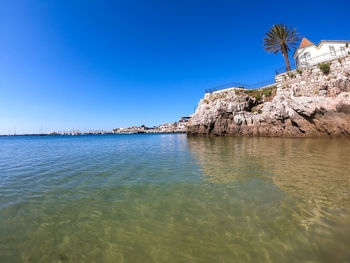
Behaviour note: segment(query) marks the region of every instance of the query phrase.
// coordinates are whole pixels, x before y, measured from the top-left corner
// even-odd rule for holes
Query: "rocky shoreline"
[[[350,56],[340,59],[336,59],[328,63],[329,71],[325,71],[318,65],[307,68],[299,69],[276,76],[276,85],[255,90],[236,88],[205,94],[204,98],[200,101],[196,110],[187,124],[187,135],[193,135],[268,136],[301,137],[350,136]]]

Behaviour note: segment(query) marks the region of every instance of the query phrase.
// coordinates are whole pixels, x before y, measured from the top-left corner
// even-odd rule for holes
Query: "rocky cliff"
[[[187,135],[234,135],[303,137],[320,136],[350,136],[350,56],[347,57],[307,68],[303,68],[276,76],[276,85],[255,90],[251,90],[234,88],[207,94],[199,103],[197,108],[187,125]]]

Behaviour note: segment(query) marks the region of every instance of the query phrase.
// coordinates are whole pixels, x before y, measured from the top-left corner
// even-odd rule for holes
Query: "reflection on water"
[[[252,175],[270,179],[284,191],[293,192],[299,197],[320,202],[349,202],[350,186],[350,141],[339,139],[335,140],[323,139],[294,139],[234,137],[202,138],[188,137],[189,152],[201,163],[204,179],[219,183],[230,183],[242,180],[248,180]]]
[[[299,226],[305,231],[305,241],[313,244],[318,251],[316,255],[317,261],[328,262],[350,262],[350,172],[350,141],[346,139],[311,139],[231,137],[188,137],[189,152],[200,162],[203,179],[215,183],[230,184],[234,187],[241,187],[242,183],[247,183],[258,178],[274,185],[292,201],[284,202],[280,199],[279,210],[292,209],[288,214],[289,220],[296,219],[294,227]],[[262,198],[274,193],[267,191]],[[307,246],[299,249],[307,251]]]
[[[112,136],[100,136],[0,138],[0,262],[255,262],[350,262],[350,176],[349,172],[350,154],[350,140],[219,137],[215,138],[187,137],[183,135],[116,135]]]

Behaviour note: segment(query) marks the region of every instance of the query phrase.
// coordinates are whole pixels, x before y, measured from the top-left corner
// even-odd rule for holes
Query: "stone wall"
[[[335,89],[332,89],[333,92],[341,92],[344,87],[345,82],[349,80],[350,74],[350,56],[346,56],[346,57],[335,59],[331,61],[325,62],[330,64],[330,71],[328,74],[324,74],[318,65],[311,66],[298,69],[285,73],[277,75],[275,79],[276,84],[279,89],[289,89],[293,91],[294,96],[309,96],[321,94],[322,95],[327,95],[328,86],[338,86],[339,90]],[[336,94],[328,94],[330,96]]]

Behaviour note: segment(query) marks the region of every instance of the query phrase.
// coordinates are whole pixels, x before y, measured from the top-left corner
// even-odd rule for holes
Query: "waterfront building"
[[[311,66],[320,63],[328,61],[348,55],[350,52],[349,44],[350,46],[350,41],[328,40],[324,40],[320,41],[318,45],[316,45],[308,39],[303,38],[299,48],[294,51],[293,57],[296,63],[296,68]]]

